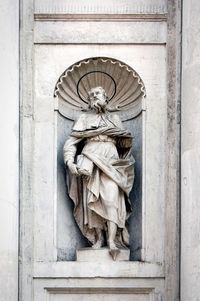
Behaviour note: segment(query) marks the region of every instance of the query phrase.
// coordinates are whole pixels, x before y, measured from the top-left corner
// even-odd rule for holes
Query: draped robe
[[[115,243],[120,247],[124,247],[128,245],[129,241],[129,236],[126,226],[126,222],[131,212],[131,207],[129,199],[129,194],[132,188],[134,177],[134,160],[131,154],[132,138],[130,134],[123,127],[120,119],[117,115],[106,113],[97,114],[90,112],[81,115],[74,125],[69,139],[65,142],[64,149],[64,161],[67,166],[67,161],[74,161],[80,168],[87,169],[90,173],[90,177],[78,177],[69,173],[68,172],[67,183],[69,195],[74,203],[74,216],[77,223],[84,236],[93,244],[96,242],[96,234],[95,227],[107,231],[107,221],[113,221],[117,226],[117,233]]]

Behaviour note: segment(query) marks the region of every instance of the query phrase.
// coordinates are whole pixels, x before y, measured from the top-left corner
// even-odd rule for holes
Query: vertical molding
[[[165,291],[165,300],[175,301],[179,300],[179,253],[179,207],[180,171],[179,173],[180,167],[179,161],[180,153],[180,133],[179,114],[178,109],[180,101],[180,58],[181,26],[181,1],[172,1],[168,0],[168,27],[167,50],[167,95],[168,101],[167,132],[167,156],[166,161],[168,165],[166,187],[166,204],[165,208],[166,212],[165,216],[166,220],[165,249],[165,272],[166,276]]]
[[[54,196],[53,201],[54,205],[53,212],[54,212],[53,217],[53,225],[54,231],[53,236],[54,254],[54,255],[57,261],[57,250],[58,246],[57,237],[57,205],[58,207],[57,200],[57,165],[59,164],[57,164],[58,144],[57,130],[58,118],[58,111],[56,110],[57,104],[57,98],[55,98],[52,100],[54,103],[55,108],[54,111],[54,178]]]
[[[33,81],[33,27],[34,23],[33,16],[33,0],[21,0],[20,3],[20,76],[20,151],[20,262],[19,271],[20,275],[19,288],[19,300],[31,301],[33,297],[32,275],[33,257],[33,220],[34,216],[32,200],[32,190],[33,184],[32,163],[34,159],[33,150]]]
[[[145,104],[146,100],[144,97],[143,102],[142,121],[142,243],[141,256],[141,260],[145,262],[146,260],[146,253],[147,249],[146,242],[146,226],[147,228],[146,219],[146,200],[147,202],[146,193],[146,154],[147,156],[146,149],[146,102]]]

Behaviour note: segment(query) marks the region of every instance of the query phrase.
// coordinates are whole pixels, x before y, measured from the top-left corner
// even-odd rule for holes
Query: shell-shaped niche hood
[[[55,87],[54,96],[58,98],[58,109],[62,115],[73,120],[80,114],[80,111],[88,111],[88,91],[92,88],[101,86],[105,90],[109,100],[107,108],[109,112],[118,112],[121,116],[122,120],[126,120],[135,117],[142,111],[143,103],[142,103],[146,93],[144,84],[139,75],[129,66],[122,62],[112,58],[100,57],[94,57],[96,58],[91,58],[80,61],[74,64],[64,71],[64,72],[60,77]]]

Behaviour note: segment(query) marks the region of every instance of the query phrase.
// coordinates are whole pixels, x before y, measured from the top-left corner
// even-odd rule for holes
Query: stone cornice
[[[137,4],[131,2],[127,0],[123,0],[121,1],[115,0],[115,3],[113,5],[113,0],[111,3],[103,1],[99,3],[96,1],[58,1],[54,1],[50,0],[45,3],[47,4],[41,3],[36,1],[35,10],[35,14],[80,14],[107,14],[111,15],[118,14],[128,15],[149,14],[166,14],[167,10],[166,5],[160,4],[139,4],[140,1],[137,1]]]
[[[112,22],[116,21],[119,22],[123,22],[146,21],[144,22],[150,21],[148,22],[155,21],[161,22],[167,20],[167,15],[166,13],[158,14],[109,14],[85,14],[53,13],[36,13],[35,12],[34,17],[36,21],[101,21]]]

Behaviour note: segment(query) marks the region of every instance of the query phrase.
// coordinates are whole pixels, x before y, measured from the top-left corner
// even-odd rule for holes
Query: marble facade
[[[199,186],[199,118],[200,110],[198,98],[199,53],[200,47],[198,30],[200,5],[198,1],[183,0],[181,5],[181,1],[153,0],[132,1],[126,0],[90,1],[60,1],[23,0],[14,4],[9,1],[3,1],[2,5],[0,30],[6,42],[0,49],[2,89],[1,131],[2,136],[1,159],[2,164],[0,204],[1,208],[0,251],[0,301],[42,301],[46,298],[51,301],[74,300],[113,300],[162,301],[195,301],[200,299],[198,284],[200,275],[199,251],[200,243],[198,192]],[[85,244],[72,220],[71,212],[72,208],[64,202],[66,191],[61,189],[64,179],[59,150],[70,129],[70,120],[67,128],[64,120],[58,114],[58,104],[52,96],[56,82],[64,70],[81,59],[96,56],[107,56],[121,60],[133,67],[140,75],[146,86],[147,96],[143,109],[143,118],[137,124],[130,121],[129,128],[137,128],[141,124],[139,133],[142,143],[142,188],[141,207],[134,208],[139,214],[135,215],[132,225],[140,223],[133,246],[131,261],[123,261],[102,263],[102,258],[87,263],[84,258],[78,262],[73,260],[77,244]],[[69,224],[72,230],[73,238],[66,230]],[[19,42],[19,9],[20,13],[20,45]]]

